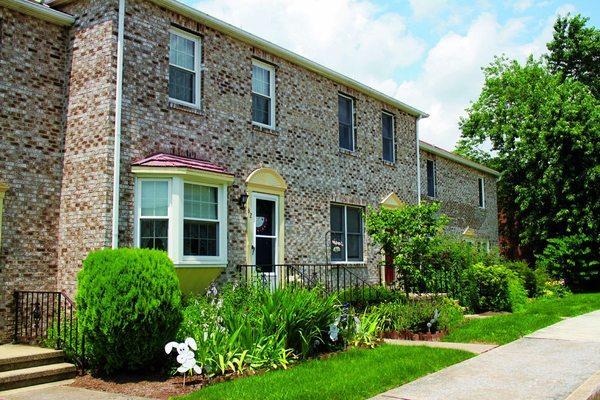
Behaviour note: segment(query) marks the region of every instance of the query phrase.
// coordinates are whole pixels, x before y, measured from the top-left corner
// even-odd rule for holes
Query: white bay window
[[[227,203],[227,184],[212,181],[204,182],[200,180],[187,180],[185,176],[157,177],[138,176],[136,180],[135,239],[136,246],[167,251],[175,265],[192,266],[206,264],[225,264],[227,260]]]

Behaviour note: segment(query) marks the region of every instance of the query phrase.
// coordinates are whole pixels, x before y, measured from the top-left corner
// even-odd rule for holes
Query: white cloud
[[[424,55],[425,43],[408,32],[403,16],[396,13],[383,12],[373,3],[367,0],[358,1],[354,0],[290,0],[285,2],[278,0],[203,0],[196,3],[197,8],[211,15],[217,17],[329,67],[362,81],[370,79],[383,80],[393,75],[396,69],[414,64]]]
[[[412,10],[415,17],[420,18],[430,18],[437,15],[445,9],[447,8],[448,2],[447,0],[410,0],[410,6]]]
[[[495,55],[505,54],[509,57],[523,61],[531,54],[538,56],[546,51],[546,43],[551,39],[554,15],[541,23],[536,36],[524,43],[519,43],[519,37],[530,28],[532,21],[526,18],[512,19],[503,24],[499,23],[495,15],[483,12],[471,25],[465,34],[448,33],[428,52],[420,76],[413,80],[401,82],[394,92],[390,92],[391,84],[387,82],[375,86],[428,112],[430,117],[422,121],[420,130],[422,139],[452,150],[460,134],[458,123],[460,117],[465,115],[464,109],[478,97],[483,83],[483,75],[481,68],[489,64]],[[563,7],[556,12],[573,9]]]

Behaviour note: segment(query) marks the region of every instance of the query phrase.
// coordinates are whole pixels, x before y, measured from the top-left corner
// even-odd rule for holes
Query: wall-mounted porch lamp
[[[240,207],[240,208],[244,209],[246,205],[248,198],[249,197],[247,193],[242,193],[244,194],[241,194],[238,200],[238,204]]]

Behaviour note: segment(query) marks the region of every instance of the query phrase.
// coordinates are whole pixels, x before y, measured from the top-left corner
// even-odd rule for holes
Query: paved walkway
[[[406,400],[473,400],[477,399],[544,400],[564,400],[598,372],[600,368],[600,310],[581,316],[567,319],[511,343],[491,350],[480,355],[379,395],[373,398],[379,400],[401,399]]]
[[[385,342],[389,344],[404,346],[420,346],[461,350],[469,352],[476,354],[481,354],[491,350],[499,346],[496,345],[463,343],[448,342],[426,341],[418,341],[394,339],[384,339]]]
[[[0,400],[149,400],[144,398],[91,390],[69,386],[56,386],[52,387],[44,387],[35,389],[31,388],[27,390],[14,391],[13,393],[6,395],[0,394]]]

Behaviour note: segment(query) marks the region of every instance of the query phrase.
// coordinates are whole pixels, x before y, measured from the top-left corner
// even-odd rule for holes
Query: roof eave
[[[46,6],[26,0],[0,0],[0,5],[21,13],[33,16],[51,23],[62,26],[69,26],[74,24],[75,18],[68,14],[58,11]]]
[[[500,176],[500,172],[492,169],[481,164],[438,147],[426,142],[420,141],[419,147],[422,150],[429,152],[458,163],[493,176],[497,178]]]
[[[416,117],[425,118],[429,116],[427,113],[380,92],[355,80],[288,50],[284,48],[211,16],[175,0],[149,0],[154,3],[177,13],[197,21],[211,28],[291,62],[334,81],[352,88],[383,102],[398,108],[403,111]]]

